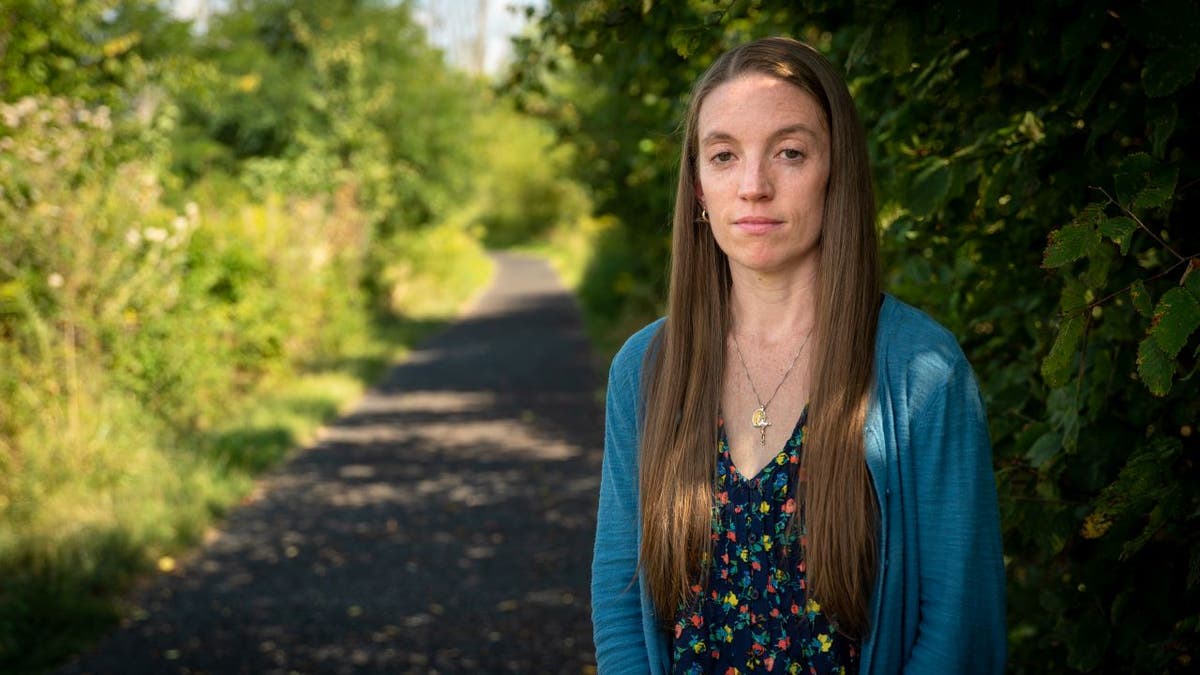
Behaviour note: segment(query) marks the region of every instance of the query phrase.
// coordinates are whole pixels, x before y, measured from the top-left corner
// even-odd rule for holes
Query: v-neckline
[[[766,472],[774,466],[781,464],[779,458],[788,454],[791,447],[791,441],[801,429],[806,421],[808,413],[808,405],[806,402],[791,432],[784,442],[783,447],[762,466],[754,476],[748,477],[744,474],[734,461],[732,457],[732,452],[724,424],[724,418],[722,414],[719,426],[719,446],[724,448],[723,452],[727,454],[731,473],[735,478],[746,484],[751,484],[762,481]]]

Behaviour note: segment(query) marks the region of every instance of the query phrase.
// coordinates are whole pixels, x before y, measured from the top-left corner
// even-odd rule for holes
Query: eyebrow
[[[780,128],[770,135],[771,140],[796,133],[809,135],[815,139],[819,137],[817,133],[809,126],[803,123],[799,123]],[[709,133],[700,141],[700,145],[706,145],[713,142],[734,140],[733,136],[725,131],[715,130]]]

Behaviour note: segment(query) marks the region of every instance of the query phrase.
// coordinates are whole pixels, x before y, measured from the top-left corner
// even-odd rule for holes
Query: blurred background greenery
[[[418,5],[380,0],[232,0],[197,28],[150,0],[7,0],[0,8],[0,670],[27,670],[60,660],[114,620],[119,596],[136,575],[169,562],[246,493],[252,476],[307,438],[415,339],[448,318],[490,276],[485,247],[517,247],[548,255],[579,294],[601,360],[662,308],[680,119],[689,85],[723,49],[753,37],[785,33],[813,43],[844,69],[869,133],[888,289],[937,317],[958,336],[980,377],[990,414],[1005,537],[1012,672],[1183,672],[1192,669],[1200,630],[1200,488],[1196,466],[1200,303],[1196,70],[1200,63],[1200,7],[1189,0],[1019,2],[864,0],[550,0],[528,11],[532,21],[498,81],[466,73],[428,43]]]
[[[590,214],[586,193],[566,175],[571,152],[558,148],[549,124],[521,114],[483,78],[448,65],[404,2],[250,0],[222,3],[201,28],[176,18],[168,4],[131,0],[6,0],[0,7],[0,672],[44,668],[87,642],[117,618],[119,597],[137,575],[170,562],[248,491],[252,477],[313,435],[416,339],[446,320],[491,277],[484,244],[517,244]]]

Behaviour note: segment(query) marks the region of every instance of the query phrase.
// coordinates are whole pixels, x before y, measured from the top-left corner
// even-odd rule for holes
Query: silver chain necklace
[[[731,331],[730,335],[733,339],[738,357],[744,372],[759,405],[752,415],[751,425],[760,430],[760,446],[765,447],[767,427],[772,426],[767,416],[767,409],[789,376],[796,364],[811,335],[811,331],[805,338],[779,383],[770,397],[764,403],[755,386],[750,374],[735,333]]]

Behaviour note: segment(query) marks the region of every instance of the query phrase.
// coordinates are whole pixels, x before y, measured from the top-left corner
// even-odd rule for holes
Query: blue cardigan
[[[879,315],[875,359],[876,387],[866,421],[865,452],[880,510],[879,565],[871,603],[871,627],[862,644],[861,674],[1002,673],[1006,644],[1004,597],[1005,585],[997,500],[985,414],[974,375],[953,335],[925,314],[887,294]],[[613,359],[608,383],[605,445],[592,576],[592,610],[597,662],[601,675],[670,672],[669,636],[660,627],[637,565],[640,537],[638,463],[641,376],[645,350],[662,322],[661,318],[633,335]]]

